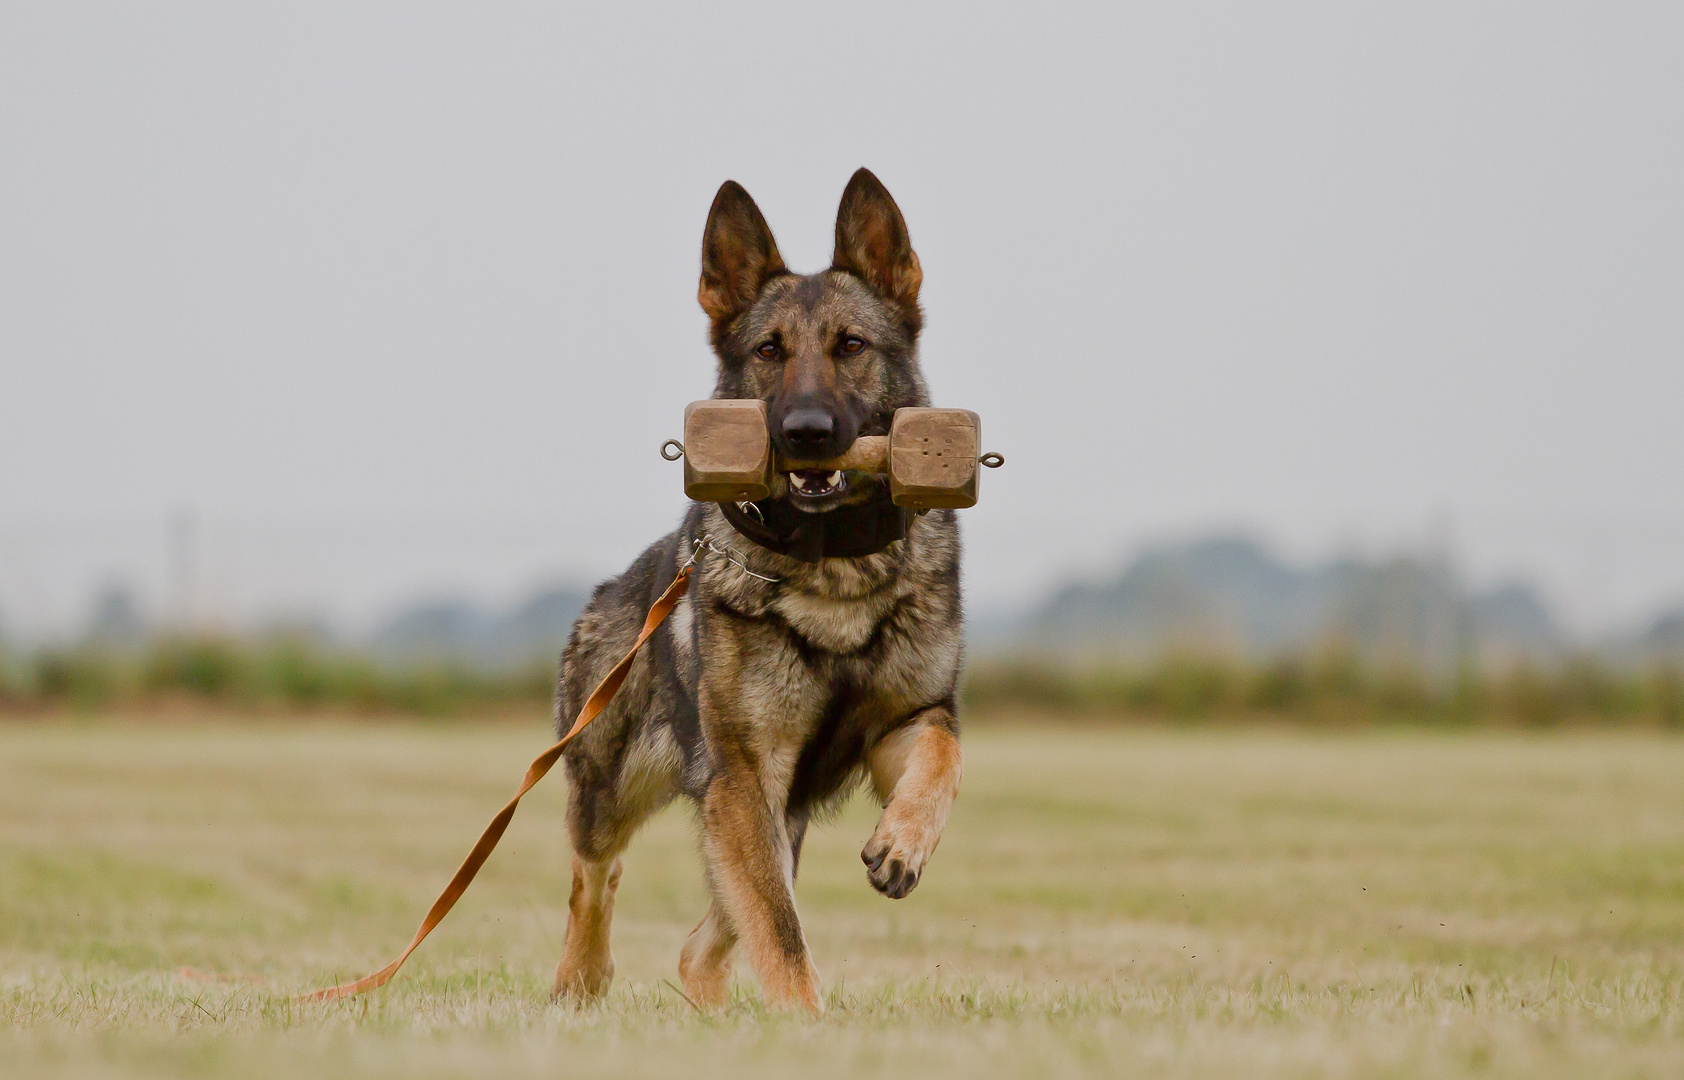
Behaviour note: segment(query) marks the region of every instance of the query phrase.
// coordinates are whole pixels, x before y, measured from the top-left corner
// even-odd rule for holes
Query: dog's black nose
[[[836,419],[826,410],[812,407],[794,408],[784,416],[781,433],[793,452],[798,454],[808,452],[818,456],[831,445],[836,429]]]

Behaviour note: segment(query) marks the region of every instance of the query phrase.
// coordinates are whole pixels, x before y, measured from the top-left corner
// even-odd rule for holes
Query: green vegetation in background
[[[965,705],[982,712],[1032,711],[1069,717],[1189,722],[1289,716],[1299,722],[1333,725],[1359,723],[1493,724],[1543,727],[1574,723],[1633,724],[1684,727],[1684,670],[1673,664],[1640,669],[1615,667],[1585,656],[1549,665],[1521,665],[1500,671],[1464,667],[1451,677],[1434,679],[1413,668],[1367,666],[1348,654],[1333,653],[1263,662],[1176,656],[1151,663],[1072,663],[1046,657],[984,660],[969,667],[963,690]],[[88,710],[178,703],[443,716],[501,707],[547,706],[553,698],[555,667],[545,662],[508,671],[457,663],[387,666],[358,653],[292,638],[264,639],[160,639],[145,649],[123,652],[90,646],[0,656],[0,707],[13,711]]]
[[[161,639],[144,650],[126,652],[90,647],[42,650],[28,657],[0,658],[0,706],[17,711],[63,708],[84,711],[109,707],[191,703],[253,707],[273,706],[290,710],[322,709],[445,716],[492,706],[548,703],[553,693],[555,674],[551,665],[536,665],[511,672],[484,670],[452,662],[399,667],[383,665],[365,656],[292,639],[251,642],[225,638],[173,639]]]
[[[1483,671],[1467,665],[1448,678],[1433,680],[1417,669],[1368,667],[1346,654],[1332,654],[1251,664],[1231,660],[1172,657],[1153,664],[1072,665],[1042,658],[994,661],[972,667],[965,684],[965,703],[981,709],[1028,710],[1075,716],[1110,716],[1196,720],[1250,716],[1282,716],[1308,723],[1339,724],[1381,722],[1448,724],[1495,724],[1545,727],[1571,723],[1639,723],[1684,728],[1684,672],[1675,666],[1621,670],[1584,657],[1549,666],[1519,665],[1504,671]]]

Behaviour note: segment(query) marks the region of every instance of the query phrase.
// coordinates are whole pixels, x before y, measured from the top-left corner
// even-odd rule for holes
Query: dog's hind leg
[[[961,780],[962,762],[954,713],[944,705],[924,710],[877,743],[866,755],[875,790],[886,805],[879,824],[861,852],[872,886],[890,898],[901,899],[914,889],[939,841]]]
[[[808,825],[808,818],[804,815],[786,817],[786,830],[789,838],[791,855],[790,874],[792,881],[797,877],[804,838]]]
[[[679,962],[679,972],[684,991],[694,1004],[704,1008],[715,1008],[725,1004],[732,972],[731,954],[737,942],[737,934],[717,895],[711,902],[709,912],[684,942]]]
[[[726,1003],[732,968],[731,956],[738,940],[737,933],[723,907],[715,885],[709,912],[686,940],[679,961],[680,978],[685,992],[695,1004],[705,1007],[717,1007]],[[797,871],[807,821],[805,817],[793,817],[787,823],[791,855],[790,867],[792,879]]]
[[[582,1003],[607,991],[615,971],[609,940],[615,895],[621,872],[620,857],[638,827],[671,798],[675,790],[672,780],[678,761],[670,736],[664,728],[655,728],[632,744],[615,775],[597,769],[585,761],[571,767],[568,824],[574,854],[567,931],[563,955],[555,973],[554,993]]]
[[[573,877],[569,900],[569,913],[564,953],[557,967],[553,994],[580,1003],[599,997],[608,989],[615,971],[610,948],[610,932],[615,894],[623,870],[618,854],[594,861],[575,855],[572,864]]]

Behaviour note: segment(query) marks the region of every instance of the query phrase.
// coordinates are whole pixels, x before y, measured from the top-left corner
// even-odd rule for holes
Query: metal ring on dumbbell
[[[677,461],[685,455],[685,449],[683,443],[675,439],[668,439],[661,445],[660,454],[666,461]],[[669,452],[669,448],[674,452]]]
[[[994,469],[1003,466],[1005,459],[1002,454],[995,452],[990,452],[982,455],[978,460],[980,464],[987,468]]]

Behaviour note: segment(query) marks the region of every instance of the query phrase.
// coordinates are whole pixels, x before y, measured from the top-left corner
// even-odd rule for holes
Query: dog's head
[[[853,175],[840,201],[832,266],[814,275],[795,275],[785,267],[770,229],[753,200],[740,185],[727,180],[715,197],[704,232],[699,300],[710,320],[712,344],[720,366],[716,398],[757,398],[766,402],[770,435],[781,458],[794,462],[820,462],[843,454],[861,434],[886,434],[896,408],[928,404],[928,394],[917,363],[916,340],[923,320],[917,299],[923,275],[898,206],[875,176],[863,167]],[[880,476],[798,468],[778,475],[772,497],[787,498],[802,511],[819,512],[870,498],[884,484]]]

